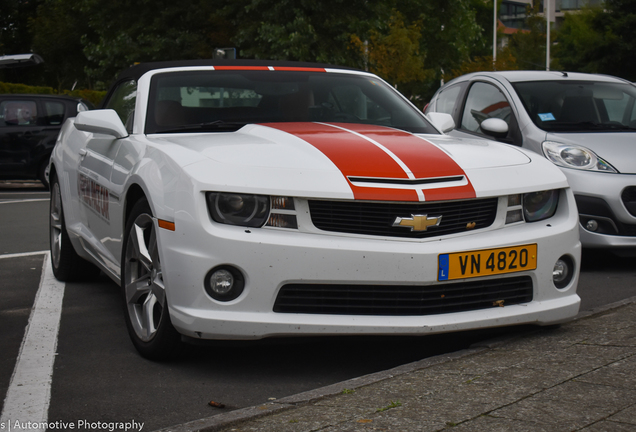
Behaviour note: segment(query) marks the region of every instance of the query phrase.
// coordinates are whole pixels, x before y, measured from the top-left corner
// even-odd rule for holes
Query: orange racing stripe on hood
[[[339,124],[345,128],[363,135],[377,142],[386,148],[406,164],[414,178],[420,179],[459,176],[464,176],[468,182],[468,185],[461,186],[426,189],[424,193],[427,201],[475,198],[476,194],[468,178],[462,168],[445,152],[427,140],[405,131],[380,126],[359,124]]]
[[[462,169],[445,153],[431,143],[409,133],[379,126],[355,124],[333,124],[302,122],[298,123],[270,123],[261,125],[280,130],[298,137],[318,149],[338,167],[351,187],[355,199],[366,200],[399,201],[441,200],[471,198],[476,197],[472,185],[426,189],[423,195],[415,186],[398,188],[386,187],[363,187],[352,184],[348,177],[363,177],[379,179],[421,179],[465,175]]]

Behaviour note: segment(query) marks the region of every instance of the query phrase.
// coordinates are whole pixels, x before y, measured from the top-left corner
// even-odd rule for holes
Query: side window
[[[45,124],[51,126],[56,126],[61,125],[64,119],[64,104],[57,102],[53,102],[46,101],[44,104],[44,111],[45,111],[43,119]]]
[[[436,102],[435,109],[436,112],[447,113],[452,115],[461,89],[460,85],[455,85],[441,92],[438,97]]]
[[[511,109],[508,101],[498,88],[490,84],[481,82],[477,82],[470,88],[462,116],[461,123],[461,128],[468,131],[480,133],[480,125],[483,120],[490,118],[500,118],[507,122],[509,127],[511,127]]]
[[[37,110],[37,105],[35,101],[23,100],[5,100],[0,103],[0,127],[5,126],[32,126],[37,124],[38,115]]]
[[[103,108],[115,110],[127,129],[131,134],[133,125],[136,96],[137,83],[133,80],[123,82],[118,85]]]

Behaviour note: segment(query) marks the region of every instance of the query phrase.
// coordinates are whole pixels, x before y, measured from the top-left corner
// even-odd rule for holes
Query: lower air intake
[[[282,287],[274,304],[274,312],[286,313],[354,315],[409,316],[420,316],[469,311],[531,302],[533,298],[533,286],[531,278],[527,276],[453,283],[445,283],[423,286],[374,285],[289,284]]]

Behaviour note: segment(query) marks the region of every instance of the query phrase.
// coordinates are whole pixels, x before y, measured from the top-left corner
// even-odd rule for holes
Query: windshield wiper
[[[600,129],[619,130],[623,130],[627,131],[636,130],[636,128],[625,125],[618,123],[601,123],[596,126]]]
[[[588,130],[603,131],[612,130],[631,131],[636,130],[636,128],[620,124],[621,123],[598,123],[590,121],[585,121],[583,122],[550,122],[549,126],[554,130],[559,130],[575,132],[578,130]]]
[[[247,122],[231,122],[223,120],[216,120],[214,121],[174,127],[173,128],[157,130],[155,133],[167,133],[186,132],[209,131],[234,131],[238,130],[247,124]]]

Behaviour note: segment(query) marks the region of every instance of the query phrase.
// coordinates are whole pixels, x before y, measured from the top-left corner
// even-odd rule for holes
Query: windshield
[[[602,131],[629,131],[636,130],[636,112],[635,107],[636,87],[626,83],[591,82],[583,81],[536,81],[528,82],[512,83],[522,102],[535,125],[547,132],[579,132]]]
[[[146,133],[153,133],[236,130],[248,123],[291,122],[331,122],[368,124],[392,127],[416,133],[438,133],[426,120],[422,113],[403,100],[401,96],[376,77],[316,71],[297,71],[211,70],[207,71],[172,72],[157,74],[152,78],[146,124]]]

